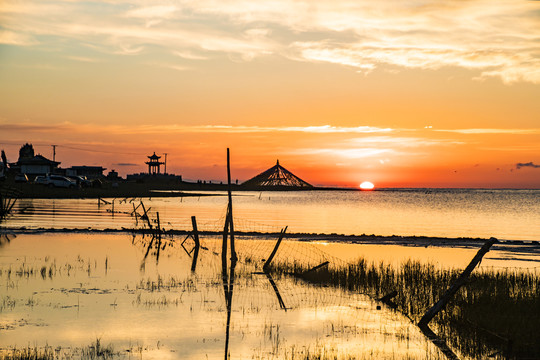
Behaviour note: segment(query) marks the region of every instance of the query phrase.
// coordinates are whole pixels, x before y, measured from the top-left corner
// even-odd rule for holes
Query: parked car
[[[36,176],[34,180],[35,185],[36,184],[47,185],[47,181],[45,176]]]
[[[52,187],[74,188],[78,186],[77,185],[76,182],[66,177],[58,175],[49,175],[45,177],[45,182],[47,186]]]
[[[17,183],[24,183],[28,182],[28,178],[26,174],[22,173],[18,173],[20,174],[16,174],[14,180]]]
[[[65,176],[68,178],[76,182],[77,185],[83,187],[88,187],[92,186],[92,182],[90,181],[84,176],[72,175],[74,176]]]

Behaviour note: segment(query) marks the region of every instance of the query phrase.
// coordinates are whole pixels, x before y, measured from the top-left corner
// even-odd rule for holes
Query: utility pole
[[[164,174],[167,174],[167,157],[168,153],[164,153],[165,157],[164,166]]]
[[[53,161],[55,161],[56,149],[56,147],[59,145],[51,145],[53,148]]]

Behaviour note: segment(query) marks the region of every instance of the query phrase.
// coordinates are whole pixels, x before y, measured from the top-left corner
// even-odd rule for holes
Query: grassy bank
[[[540,277],[538,272],[518,272],[510,270],[494,271],[496,270],[482,271],[475,270],[464,287],[457,293],[443,311],[434,318],[430,325],[452,348],[472,357],[482,359],[494,354],[507,358],[540,358]],[[347,266],[324,268],[301,275],[305,280],[315,283],[334,286],[357,292],[365,292],[378,299],[393,291],[397,291],[397,295],[392,300],[394,307],[417,324],[426,311],[441,297],[444,292],[459,275],[461,270],[438,269],[434,264],[426,264],[415,261],[408,261],[395,268],[385,263],[368,263],[364,258]],[[276,273],[287,274],[302,274],[306,269],[296,264],[276,263],[271,270]]]

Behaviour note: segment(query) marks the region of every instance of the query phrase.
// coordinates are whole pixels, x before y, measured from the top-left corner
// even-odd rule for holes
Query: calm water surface
[[[187,252],[179,245],[183,238],[166,238],[158,261],[155,247],[145,259],[145,248],[150,239],[139,236],[102,234],[42,234],[18,236],[0,246],[0,357],[12,347],[18,348],[51,346],[67,358],[78,358],[82,350],[99,339],[102,346],[112,345],[121,358],[162,359],[271,359],[300,358],[301,354],[351,355],[359,359],[440,359],[444,358],[408,319],[389,309],[377,310],[375,302],[366,296],[331,288],[317,287],[289,277],[271,278],[253,272],[260,268],[260,257],[268,255],[275,241],[253,241],[241,236],[236,244],[240,258],[233,280],[232,300],[227,304],[221,272],[218,237],[201,239],[203,247],[195,271],[191,271],[192,258],[188,253],[193,245],[189,241],[185,243]],[[279,256],[311,254],[311,261],[319,263],[318,250],[311,248],[298,251],[299,242],[285,242]]]
[[[289,226],[289,232],[386,235],[497,238],[508,240],[540,240],[540,190],[470,190],[417,189],[411,190],[362,192],[356,191],[257,192],[236,192],[234,198],[235,229],[244,231],[276,232],[285,226]],[[134,220],[129,214],[141,199],[118,199],[114,200],[114,213],[112,204],[98,204],[96,199],[48,199],[20,200],[13,216],[9,219],[8,226],[35,228],[111,228],[134,227]],[[191,215],[197,215],[200,230],[221,230],[227,201],[222,193],[218,196],[142,199],[146,207],[159,214],[166,229],[191,230]]]

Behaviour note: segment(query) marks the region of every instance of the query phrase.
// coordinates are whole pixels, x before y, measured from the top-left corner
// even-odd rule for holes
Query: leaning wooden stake
[[[143,215],[144,217],[147,221],[149,228],[152,229],[152,225],[149,218],[147,211],[142,201],[141,200],[141,205],[143,209],[144,215]]]
[[[302,273],[301,275],[304,276],[317,270],[327,266],[329,265],[329,261],[326,261],[322,263]]]
[[[282,228],[280,235],[276,244],[272,252],[267,260],[263,266],[263,271],[266,272],[268,271],[269,266],[273,259],[278,249],[286,231],[288,227],[286,226],[283,230]]]
[[[441,310],[445,307],[448,302],[452,297],[466,281],[468,277],[474,269],[478,263],[482,260],[483,256],[488,252],[493,244],[497,242],[497,239],[493,238],[487,241],[477,253],[470,263],[463,272],[458,278],[443,295],[440,300],[427,311],[421,319],[418,324],[419,328],[426,327],[433,317]]]
[[[196,269],[197,261],[199,252],[200,244],[198,233],[196,218],[197,217],[193,216],[191,217],[193,229],[193,239],[195,243],[194,253],[192,263],[191,270],[193,273]]]
[[[133,211],[132,213],[135,218],[136,223],[136,227],[138,227],[138,215],[136,211],[136,209],[134,203],[132,203],[133,207]]]

